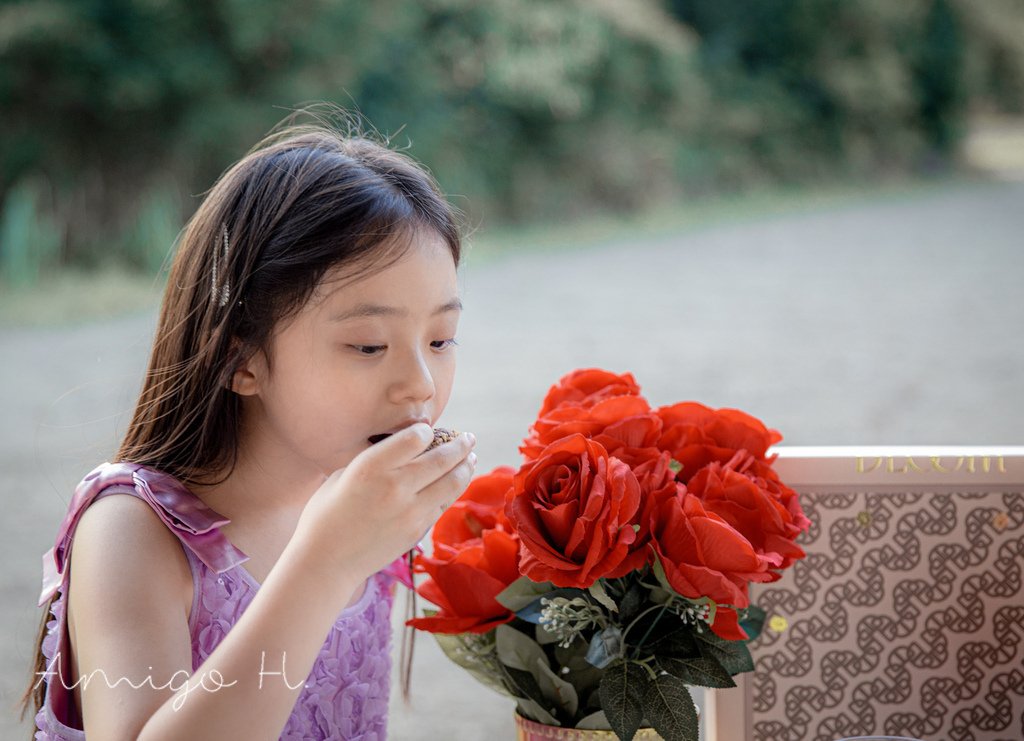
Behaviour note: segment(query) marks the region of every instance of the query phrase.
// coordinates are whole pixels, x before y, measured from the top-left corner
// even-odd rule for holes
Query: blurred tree
[[[0,8],[0,205],[21,192],[14,213],[26,214],[23,181],[48,197],[31,200],[41,229],[13,229],[4,234],[58,234],[59,261],[92,264],[112,259],[152,268],[170,245],[152,245],[175,230],[213,179],[291,108],[305,101],[325,100],[358,110],[385,135],[431,167],[448,190],[468,197],[468,210],[502,219],[564,218],[597,209],[627,210],[686,192],[740,187],[749,183],[828,178],[846,172],[867,175],[915,168],[929,152],[955,155],[963,115],[973,104],[994,110],[1024,110],[1024,5],[1018,0],[736,0],[383,0],[367,3],[303,0],[285,4],[259,0],[5,0]],[[6,253],[25,255],[27,246],[0,243],[0,266]]]
[[[714,90],[727,101],[729,109],[747,114],[727,117],[717,135],[721,147],[732,147],[736,140],[746,142],[744,168],[764,168],[769,178],[807,177],[835,171],[837,165],[862,173],[911,168],[933,149],[945,157],[955,152],[955,131],[964,107],[962,22],[948,0],[905,0],[897,4],[881,0],[747,0],[724,4],[711,0],[671,0],[670,7],[677,18],[700,33],[703,70]]]
[[[963,26],[965,92],[971,106],[982,111],[1024,113],[1024,4],[1019,0],[954,0],[955,11]]]
[[[949,0],[933,0],[926,16],[917,52],[912,61],[919,113],[923,134],[939,152],[947,153],[951,151],[959,134],[957,130],[965,100],[963,60],[964,56],[962,22],[957,16]]]

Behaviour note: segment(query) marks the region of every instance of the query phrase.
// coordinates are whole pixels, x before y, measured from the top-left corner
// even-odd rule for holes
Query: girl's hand
[[[293,539],[307,545],[330,570],[343,569],[363,578],[385,567],[401,554],[411,549],[438,518],[445,507],[459,497],[468,485],[475,471],[476,455],[471,452],[476,440],[470,433],[463,433],[451,441],[424,453],[434,437],[430,425],[418,423],[395,433],[361,453],[347,466],[332,473],[312,496],[301,514]]]

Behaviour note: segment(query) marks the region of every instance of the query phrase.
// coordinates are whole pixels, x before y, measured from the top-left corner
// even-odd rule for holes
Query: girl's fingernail
[[[475,444],[476,440],[476,436],[472,433],[470,432],[465,433],[467,434],[468,439],[471,444]]]
[[[477,457],[475,453],[470,453],[468,457],[469,460],[471,464],[475,465],[477,460]]]

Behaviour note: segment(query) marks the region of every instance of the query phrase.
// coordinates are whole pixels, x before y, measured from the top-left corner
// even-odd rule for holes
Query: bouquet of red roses
[[[750,603],[749,584],[776,581],[783,570],[805,555],[794,539],[809,525],[795,492],[778,479],[766,450],[782,437],[746,413],[685,402],[651,409],[630,372],[619,375],[599,369],[580,369],[568,374],[549,390],[537,418],[519,449],[524,459],[518,470],[505,465],[477,478],[437,522],[432,533],[433,553],[416,557],[415,572],[429,575],[416,592],[439,608],[407,623],[434,634],[446,655],[487,685],[517,699],[519,715],[551,726],[612,729],[620,739],[631,739],[641,725],[650,725],[668,741],[698,738],[697,716],[686,685],[730,688],[734,674],[754,669],[747,642],[758,634],[765,615]]]

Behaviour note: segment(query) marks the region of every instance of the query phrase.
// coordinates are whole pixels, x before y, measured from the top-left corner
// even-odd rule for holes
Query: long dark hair
[[[225,480],[236,463],[241,406],[238,397],[228,389],[234,370],[252,352],[268,350],[274,326],[303,307],[328,269],[344,267],[347,282],[385,268],[403,255],[414,234],[427,230],[438,234],[450,249],[457,267],[461,259],[461,213],[448,203],[432,176],[411,158],[361,130],[358,119],[341,111],[309,108],[289,117],[216,181],[180,235],[165,290],[149,364],[134,414],[114,460],[134,462],[161,470],[188,484],[213,484]],[[41,618],[31,682],[21,699],[22,718],[33,701],[36,714],[43,705],[45,685],[37,680],[47,668],[41,649],[49,616],[49,604]],[[403,663],[403,693],[407,699],[412,644]],[[296,122],[302,115],[314,119],[309,123]]]

